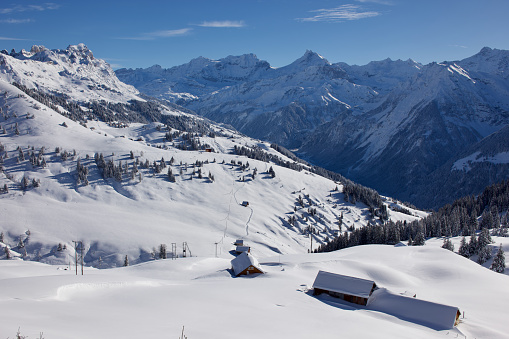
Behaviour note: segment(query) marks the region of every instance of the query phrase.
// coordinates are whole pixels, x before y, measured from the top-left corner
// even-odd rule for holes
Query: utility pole
[[[80,255],[81,259],[80,257],[81,261],[81,275],[83,275],[83,243],[84,242],[80,241]]]
[[[81,275],[83,275],[83,250],[84,250],[82,241],[71,241],[74,243],[75,255],[75,259],[76,275],[78,275],[78,244],[80,245],[80,249],[79,247],[80,252],[79,257],[80,255],[81,272]]]
[[[74,243],[75,255],[75,261],[76,275],[78,275],[77,258],[77,241],[71,241]]]
[[[312,253],[312,247],[314,227],[312,225],[310,228],[310,243],[311,241],[310,248],[310,253]]]
[[[178,255],[177,254],[177,247],[176,243],[171,243],[172,248],[171,253],[172,251],[172,260],[176,259]]]

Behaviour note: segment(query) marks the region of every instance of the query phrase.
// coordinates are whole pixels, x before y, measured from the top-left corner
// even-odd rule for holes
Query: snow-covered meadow
[[[509,295],[506,291],[508,277],[488,270],[473,262],[449,251],[434,246],[414,247],[396,247],[384,245],[367,245],[321,254],[284,255],[260,258],[260,263],[266,274],[233,278],[230,271],[230,260],[226,258],[196,257],[154,261],[128,267],[100,270],[86,267],[83,277],[61,265],[49,265],[18,260],[0,261],[0,299],[2,303],[0,337],[13,337],[17,330],[30,338],[38,338],[41,332],[46,339],[103,337],[130,338],[150,337],[161,338],[179,338],[183,327],[187,338],[285,337],[300,338],[312,337],[379,338],[506,338],[509,328],[505,319],[505,308],[509,301]],[[378,312],[326,296],[314,297],[310,289],[319,270],[323,270],[370,279],[395,293],[411,292],[419,298],[457,307],[465,314],[457,328],[437,331],[418,322],[408,322],[390,314]]]

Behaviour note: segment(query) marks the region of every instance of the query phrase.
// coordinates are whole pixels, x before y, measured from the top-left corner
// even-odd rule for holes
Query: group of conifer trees
[[[477,197],[471,196],[465,197],[443,207],[425,218],[410,223],[390,220],[382,224],[370,224],[353,230],[349,233],[345,232],[321,245],[315,252],[327,252],[353,246],[368,244],[395,244],[401,241],[407,241],[409,245],[423,245],[428,237],[444,237],[444,243],[442,247],[453,251],[454,247],[450,241],[449,237],[463,236],[458,254],[469,258],[477,255],[478,264],[483,264],[492,257],[492,249],[489,245],[493,243],[491,235],[509,237],[509,180],[503,182],[489,186]],[[498,272],[503,272],[505,268],[505,259],[501,244],[490,268]],[[470,236],[469,242],[466,241],[466,236]]]

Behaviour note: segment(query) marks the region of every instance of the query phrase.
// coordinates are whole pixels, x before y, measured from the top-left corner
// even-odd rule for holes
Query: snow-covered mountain
[[[352,184],[333,174],[334,180],[318,175],[319,170],[294,157],[289,152],[271,147],[270,143],[247,137],[228,127],[216,124],[174,105],[163,105],[152,99],[139,97],[133,88],[125,85],[127,95],[120,93],[110,102],[111,91],[104,92],[100,77],[109,67],[101,60],[89,65],[81,83],[74,83],[82,72],[80,63],[68,68],[70,74],[58,76],[61,68],[70,64],[66,58],[59,60],[54,57],[66,52],[31,49],[34,53],[3,55],[3,72],[0,77],[0,104],[2,119],[0,126],[0,149],[2,173],[0,181],[4,242],[17,256],[49,263],[64,263],[71,259],[73,240],[85,242],[85,265],[121,266],[126,255],[132,263],[153,260],[161,244],[177,244],[179,256],[186,241],[188,254],[212,256],[216,253],[228,256],[235,239],[242,238],[251,246],[253,254],[300,253],[308,251],[312,236],[315,247],[338,234],[338,217],[344,226],[356,228],[378,220],[378,209],[393,220],[417,220],[426,213],[417,211],[406,214],[397,211],[398,202],[381,198],[373,191],[374,202],[368,206],[360,201],[353,204],[344,200],[342,186]],[[46,87],[28,81],[38,78],[39,71],[53,81]],[[86,102],[80,89],[92,92],[88,97],[99,101]],[[114,73],[109,73],[108,84],[118,83]],[[50,63],[38,53],[51,56],[55,59]],[[34,69],[33,75],[22,76],[27,69]],[[72,90],[62,93],[58,90],[67,86]],[[89,80],[97,86],[93,89],[87,87]],[[82,45],[80,51],[89,51]]]
[[[300,146],[304,137],[319,125],[332,119],[338,114],[362,103],[371,102],[379,93],[365,86],[359,86],[347,80],[345,71],[339,67],[331,64],[321,56],[308,50],[303,56],[288,66],[276,69],[270,67],[267,62],[258,60],[253,54],[236,57],[229,57],[216,61],[201,58],[184,65],[165,70],[153,67],[145,70],[116,70],[117,76],[123,81],[134,85],[147,94],[185,106],[210,119],[230,124],[241,131],[253,137],[273,141],[288,147]],[[203,68],[197,69],[197,64]]]
[[[238,338],[239,333],[248,338],[270,337],[335,336],[339,327],[344,335],[359,338],[414,338],[475,337],[504,338],[508,331],[505,318],[507,276],[486,269],[470,260],[439,247],[444,239],[428,239],[425,247],[376,245],[358,246],[330,253],[306,253],[339,234],[352,235],[359,226],[385,232],[379,218],[393,220],[400,228],[428,214],[304,162],[283,148],[246,136],[225,125],[214,123],[181,107],[140,95],[130,87],[118,83],[117,92],[106,89],[119,81],[112,72],[109,79],[103,71],[110,67],[98,59],[84,71],[76,64],[60,75],[68,60],[39,61],[34,58],[39,47],[30,52],[3,54],[0,78],[0,264],[1,336],[63,338],[171,336]],[[417,298],[453,306],[465,312],[458,327],[443,330],[429,326],[427,319],[405,318],[405,308],[360,306],[326,296],[313,296],[311,287],[319,269],[376,281],[377,285],[399,295],[417,294]],[[233,242],[241,238],[258,259],[265,274],[236,278],[230,273]],[[455,167],[474,166],[478,158],[468,154],[454,163]],[[74,263],[83,249],[84,276]],[[495,238],[507,251],[509,238]],[[485,293],[471,293],[481,286],[491,286]],[[494,160],[501,156],[498,148],[492,155]],[[63,51],[45,51],[56,56]],[[126,263],[130,267],[112,268]]]
[[[453,62],[426,65],[406,83],[389,93],[378,107],[360,114],[342,115],[331,123],[319,127],[314,135],[306,140],[300,149],[321,165],[344,174],[369,186],[374,187],[387,194],[410,200],[421,206],[438,207],[440,202],[448,202],[461,196],[450,187],[444,187],[445,198],[424,189],[414,196],[403,195],[403,191],[411,191],[414,186],[428,184],[425,178],[447,162],[484,138],[506,126],[509,122],[509,83],[495,73],[508,74],[497,67],[495,72],[489,73],[461,68],[462,64],[468,65],[472,62]],[[483,49],[485,63],[490,59],[509,60],[509,52]],[[487,177],[482,183],[492,183],[494,178]],[[471,194],[479,192],[473,189],[464,193]],[[501,177],[508,178],[507,172]],[[497,62],[497,66],[504,63]]]
[[[9,54],[5,49],[0,54],[0,78],[8,82],[16,82],[30,88],[40,89],[50,93],[52,92],[71,97],[76,100],[88,101],[105,100],[112,102],[126,102],[132,99],[139,99],[139,92],[133,87],[118,80],[110,66],[104,60],[94,58],[93,53],[83,44],[69,46],[64,50],[50,50],[42,46],[33,46],[29,52],[22,50],[18,52],[13,51]]]
[[[136,86],[141,90],[171,101],[173,97],[155,91],[158,82],[181,84],[178,90],[181,104],[212,120],[229,123],[247,135],[276,142],[293,149],[311,161],[390,195],[403,198],[426,207],[438,207],[439,202],[431,196],[415,198],[404,193],[416,185],[423,184],[426,177],[467,148],[500,129],[509,123],[509,86],[508,77],[509,51],[484,48],[478,54],[461,61],[437,63],[422,65],[412,60],[402,61],[383,60],[360,66],[351,66],[344,63],[332,64],[318,54],[310,51],[290,65],[276,69],[270,68],[266,62],[252,62],[251,66],[263,63],[264,67],[252,67],[248,77],[239,77],[234,81],[222,75],[211,78],[193,69],[188,77],[180,71],[178,77],[171,76],[179,70],[190,69],[191,63],[173,68],[165,72],[160,69],[157,77],[150,81],[136,83],[129,80],[143,74],[148,70],[118,70],[119,79]],[[192,77],[195,82],[212,81],[215,85],[207,92],[187,85]],[[227,58],[209,62],[203,71],[213,64],[224,72],[231,71]],[[450,201],[457,196],[449,194],[444,201]]]

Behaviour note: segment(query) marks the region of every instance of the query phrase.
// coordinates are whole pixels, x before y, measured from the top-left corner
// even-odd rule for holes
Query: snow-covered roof
[[[355,296],[367,298],[369,297],[375,283],[374,281],[354,277],[342,275],[324,271],[319,271],[314,282],[313,287],[316,288]]]
[[[247,252],[243,252],[242,254],[231,260],[232,268],[236,276],[240,274],[243,271],[250,266],[251,266],[255,267],[261,271],[263,271],[262,270],[257,260],[257,259]]]
[[[250,247],[248,246],[237,246],[236,248],[236,252],[248,252],[250,249]]]
[[[401,319],[409,321],[438,330],[450,329],[454,327],[457,313],[459,309],[455,307],[397,294],[391,292],[384,288],[374,291],[368,302],[367,308],[377,311],[383,312],[397,317]]]

